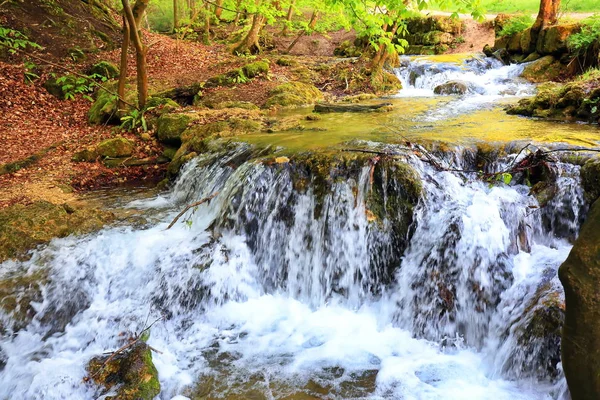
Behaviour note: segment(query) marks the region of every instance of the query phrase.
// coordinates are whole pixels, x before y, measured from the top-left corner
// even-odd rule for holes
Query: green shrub
[[[522,32],[532,26],[534,22],[534,18],[528,14],[519,15],[512,18],[506,22],[502,29],[498,34],[500,36],[509,36],[518,33]]]
[[[582,27],[580,32],[572,35],[568,38],[568,46],[575,54],[583,54],[596,42],[600,42],[600,15],[597,14],[582,21]]]

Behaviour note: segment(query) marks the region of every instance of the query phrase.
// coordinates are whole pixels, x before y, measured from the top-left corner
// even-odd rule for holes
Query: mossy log
[[[321,113],[338,113],[351,112],[355,113],[360,112],[386,111],[390,111],[392,107],[392,103],[381,103],[373,105],[355,104],[340,104],[322,103],[314,105],[314,112]]]

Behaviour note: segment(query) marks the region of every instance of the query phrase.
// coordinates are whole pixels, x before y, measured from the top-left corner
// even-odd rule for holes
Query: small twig
[[[185,207],[185,209],[180,212],[169,225],[165,230],[169,230],[179,219],[182,216],[190,209],[194,207],[196,207],[206,202],[208,202],[218,195],[219,192],[215,192],[210,196],[203,199],[197,202],[191,204]]]

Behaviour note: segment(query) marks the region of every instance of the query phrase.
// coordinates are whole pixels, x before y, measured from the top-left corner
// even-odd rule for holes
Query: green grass
[[[481,3],[486,12],[491,13],[538,13],[540,2],[539,0],[482,0]],[[582,12],[587,13],[600,12],[600,2],[597,0],[563,0],[561,6],[561,11],[566,12]]]

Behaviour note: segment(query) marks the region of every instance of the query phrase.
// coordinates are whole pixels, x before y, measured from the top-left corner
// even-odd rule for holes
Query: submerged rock
[[[559,277],[565,289],[566,307],[565,324],[562,334],[562,363],[572,400],[586,400],[600,398],[600,293],[599,289],[600,275],[600,202],[596,201],[592,207],[581,230],[580,235],[567,259],[561,266],[559,270]]]
[[[104,388],[104,392],[108,392],[112,389],[116,389],[116,396],[111,396],[110,399],[127,400],[153,400],[160,392],[160,384],[158,378],[158,372],[152,361],[152,351],[148,345],[142,341],[139,341],[126,351],[110,359],[111,356],[94,357],[88,364],[87,369],[93,382]]]
[[[443,84],[439,85],[434,88],[434,93],[440,95],[462,95],[466,94],[469,88],[468,84],[463,81],[450,81]]]

